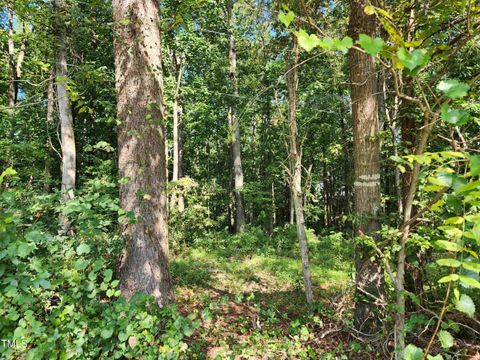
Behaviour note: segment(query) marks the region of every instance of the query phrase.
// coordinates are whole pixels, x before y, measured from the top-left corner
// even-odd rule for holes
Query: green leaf
[[[104,339],[108,339],[113,335],[114,329],[112,328],[106,328],[102,330],[100,336]]]
[[[412,344],[410,344],[404,348],[404,359],[407,360],[422,360],[423,356],[423,352],[422,349],[419,348]]]
[[[480,272],[480,263],[476,262],[468,261],[464,261],[462,262],[461,263],[462,267],[468,270],[476,272]]]
[[[90,252],[90,246],[84,243],[80,245],[76,248],[76,251],[78,255],[87,254]]]
[[[459,275],[459,280],[463,283],[470,286],[480,289],[480,282],[470,277],[462,275]]]
[[[375,10],[374,6],[370,5],[366,5],[368,6],[365,6],[364,11],[366,15],[371,15],[375,14]]]
[[[3,180],[7,175],[7,177],[11,177],[17,175],[17,172],[11,167],[9,167],[5,170],[4,170],[0,176],[0,184],[4,183],[3,182]]]
[[[288,28],[295,16],[294,12],[290,11],[289,11],[286,13],[282,11],[280,11],[278,17],[279,20]]]
[[[475,305],[473,301],[468,295],[462,294],[459,299],[460,300],[456,301],[455,306],[457,310],[466,314],[471,317],[475,314],[476,308],[475,310]]]
[[[384,40],[380,38],[374,38],[374,39],[369,36],[364,34],[360,34],[359,36],[359,40],[357,42],[362,48],[364,50],[370,55],[375,56],[379,54],[383,48],[385,44]]]
[[[450,258],[446,258],[444,259],[439,259],[435,262],[439,265],[442,266],[455,267],[455,268],[460,266],[463,263],[455,259]]]
[[[104,281],[106,282],[110,282],[112,278],[112,275],[113,273],[111,269],[106,269],[104,272]]]
[[[462,251],[463,249],[463,247],[462,247],[456,243],[450,241],[442,240],[438,240],[434,242],[437,246],[445,250],[455,252]]]
[[[397,52],[397,55],[400,62],[403,65],[409,70],[411,75],[415,75],[422,68],[427,65],[430,60],[430,56],[425,49],[417,49],[410,53],[404,48],[400,48]]]
[[[438,283],[444,283],[453,281],[457,281],[459,279],[459,275],[455,274],[451,274],[444,277],[442,277],[439,281],[438,279]]]
[[[436,88],[443,93],[448,97],[452,99],[458,99],[464,97],[467,93],[470,88],[470,86],[455,79],[450,79],[448,80],[444,80],[440,81]]]
[[[442,346],[444,349],[448,349],[454,345],[454,338],[448,331],[442,330],[437,334]]]
[[[347,36],[342,39],[342,40],[335,38],[334,40],[334,44],[337,49],[338,50],[344,53],[346,53],[353,45],[353,39]]]
[[[75,269],[79,271],[81,271],[85,269],[88,266],[89,262],[85,260],[79,259],[78,258],[75,262]]]
[[[19,244],[17,250],[17,255],[22,258],[24,258],[28,256],[35,248],[35,245],[29,243],[25,243],[23,242]]]
[[[442,356],[443,355],[438,354],[434,356],[430,355],[427,356],[427,360],[444,360]]]
[[[324,37],[323,39],[320,39],[318,45],[322,48],[326,50],[332,50],[335,46],[335,42],[332,38],[328,37]]]
[[[480,174],[480,155],[474,155],[476,156],[471,156],[470,161],[470,172],[472,176],[479,176]]]
[[[469,118],[469,113],[466,112],[462,110],[453,109],[453,110],[450,109],[448,104],[444,104],[441,109],[441,119],[444,121],[456,126],[459,126],[463,125],[468,122]]]
[[[319,41],[318,37],[314,34],[309,35],[305,32],[306,31],[302,29],[294,33],[297,37],[298,42],[301,47],[308,52],[309,52],[314,48],[319,45]]]

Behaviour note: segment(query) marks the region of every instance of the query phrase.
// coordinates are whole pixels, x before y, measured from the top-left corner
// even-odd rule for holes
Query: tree
[[[380,226],[379,218],[381,190],[380,185],[380,148],[377,94],[377,82],[374,57],[353,48],[349,52],[349,69],[350,75],[354,146],[354,209],[359,218],[357,231],[360,236],[371,236],[376,238],[376,233]],[[373,298],[384,298],[384,282],[383,269],[380,262],[372,259],[372,252],[370,247],[358,244],[355,253],[355,262],[356,276],[355,283],[356,295],[355,318],[358,329],[364,332],[371,333],[376,330],[378,310]],[[357,39],[360,34],[374,36],[376,31],[375,17],[365,14],[364,7],[369,3],[364,0],[351,0],[350,5],[349,34],[353,39]]]
[[[63,201],[65,202],[74,197],[74,191],[76,179],[76,151],[72,112],[67,85],[68,70],[67,67],[67,40],[66,25],[64,19],[64,13],[66,9],[64,0],[56,0],[55,5],[57,9],[57,14],[56,25],[58,46],[57,46],[55,63],[58,112],[60,121],[61,137],[62,169],[62,179],[61,188]],[[62,215],[60,219],[60,233],[67,233],[70,229],[70,223],[67,218]]]
[[[290,152],[289,156],[290,172],[290,177],[289,181],[294,207],[298,241],[299,241],[305,290],[308,305],[313,302],[313,295],[310,272],[308,250],[308,246],[305,228],[303,201],[302,180],[302,152],[300,143],[298,137],[297,122],[296,118],[297,108],[298,72],[298,46],[295,38],[293,41],[293,61],[287,61],[286,78],[288,94],[288,120]]]
[[[121,289],[125,297],[130,298],[134,293],[141,292],[153,295],[157,304],[162,307],[173,301],[172,286],[169,271],[169,262],[166,184],[165,132],[163,94],[163,77],[159,20],[159,3],[152,0],[113,0],[113,13],[116,31],[118,35],[115,39],[115,71],[117,99],[117,112],[120,123],[118,130],[120,193],[120,205],[124,210],[133,214],[136,221],[122,224],[122,234],[127,242],[120,266]]]
[[[232,0],[227,0],[227,27],[229,34],[229,74],[231,94],[232,98],[229,105],[228,114],[229,139],[233,168],[233,186],[235,210],[235,232],[241,232],[245,224],[245,216],[243,192],[244,179],[242,166],[240,125],[238,120],[236,103],[239,95],[238,91],[237,76],[237,65],[236,42],[234,32],[234,18],[233,10],[235,2]]]
[[[184,67],[184,61],[182,56],[176,49],[172,49],[170,53],[172,72],[175,76],[175,88],[173,96],[173,168],[172,181],[179,181],[183,176],[183,119],[183,114],[181,90]],[[177,195],[175,192],[172,196],[171,205],[173,207],[177,206],[178,210],[180,213],[184,211],[184,197],[181,191]]]

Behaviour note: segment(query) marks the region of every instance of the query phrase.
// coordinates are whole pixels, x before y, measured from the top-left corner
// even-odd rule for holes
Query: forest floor
[[[337,246],[333,241],[320,244],[311,244],[311,270],[316,302],[313,306],[306,306],[302,283],[301,264],[296,252],[286,255],[268,251],[248,253],[236,248],[216,249],[189,248],[176,255],[172,263],[177,305],[183,314],[196,313],[201,320],[200,328],[189,342],[189,358],[228,359],[294,359],[298,358],[325,359],[371,358],[365,354],[369,349],[368,345],[356,341],[350,332],[352,301],[349,283],[351,276],[351,263],[347,255],[348,249]]]

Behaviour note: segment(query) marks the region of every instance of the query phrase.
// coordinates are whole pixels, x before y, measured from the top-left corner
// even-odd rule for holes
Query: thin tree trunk
[[[47,131],[51,126],[54,122],[55,102],[55,74],[53,69],[52,74],[50,79],[48,88],[47,93],[47,114],[46,118],[47,124]],[[51,151],[47,151],[45,159],[44,184],[43,188],[44,192],[50,192],[51,184],[51,161],[50,157]],[[46,148],[49,149],[51,144],[50,143],[50,139],[48,139],[46,144]]]
[[[176,87],[173,102],[173,168],[172,181],[179,181],[183,176],[183,149],[182,126],[182,119],[183,111],[182,107],[181,88],[184,66],[181,55],[174,51],[172,51],[171,57],[173,69],[176,76]],[[184,197],[181,191],[178,194],[174,192],[172,196],[170,206],[173,207],[177,206],[178,210],[181,214],[184,210]]]
[[[61,133],[62,169],[62,180],[61,184],[62,200],[65,202],[74,197],[74,193],[76,178],[76,151],[72,112],[66,83],[68,74],[67,65],[67,50],[66,27],[64,19],[66,9],[64,0],[55,0],[55,4],[57,13],[57,38],[58,44],[56,54],[56,79],[57,99]],[[61,215],[60,222],[60,233],[65,234],[70,230],[70,221],[65,217]]]
[[[309,263],[308,246],[305,228],[302,187],[301,183],[302,177],[302,167],[301,160],[302,154],[298,136],[296,117],[297,107],[298,73],[298,47],[296,39],[294,37],[293,44],[294,59],[293,62],[289,59],[286,63],[288,73],[286,79],[288,92],[289,118],[290,164],[290,184],[296,218],[297,235],[299,243],[300,249],[304,282],[307,304],[313,303],[313,295]]]
[[[158,1],[150,0],[113,0],[113,15],[116,33],[114,51],[117,100],[117,114],[121,122],[118,129],[119,178],[127,180],[120,185],[120,204],[123,209],[134,214],[137,222],[133,223],[126,222],[122,224],[122,234],[127,243],[120,265],[120,288],[127,299],[137,292],[153,295],[158,306],[164,306],[173,301],[172,285],[169,273],[169,259],[167,213],[165,134],[163,95],[163,75],[161,53],[160,23],[159,14],[160,5]]]
[[[236,54],[236,44],[233,25],[233,11],[234,1],[228,0],[227,9],[227,17],[229,36],[229,72],[230,84],[233,96],[228,111],[228,120],[231,151],[233,163],[233,170],[235,209],[235,231],[240,233],[243,229],[245,224],[245,216],[243,192],[244,179],[242,166],[241,153],[241,148],[240,125],[237,116],[237,110],[236,105],[238,98],[238,90],[236,68],[237,57]]]
[[[358,234],[377,237],[376,232],[380,227],[379,217],[380,203],[380,142],[378,137],[379,127],[377,95],[377,82],[374,59],[369,55],[352,48],[349,52],[349,58],[354,144],[354,168],[355,172],[354,193],[355,212],[359,218],[358,229]],[[355,281],[356,292],[355,320],[357,329],[366,333],[374,333],[379,325],[378,317],[379,309],[371,295],[382,299],[385,295],[385,289],[383,271],[380,262],[372,259],[372,252],[370,248],[357,245],[355,256],[356,277]],[[359,34],[365,34],[374,37],[376,28],[375,17],[366,15],[363,8],[370,3],[366,0],[351,0],[350,5],[349,35],[356,40]]]
[[[15,89],[16,85],[16,76],[15,55],[14,32],[14,14],[12,4],[8,3],[7,2],[8,24],[8,55],[9,77],[8,98],[9,110],[12,111],[15,106],[16,100],[16,93]]]

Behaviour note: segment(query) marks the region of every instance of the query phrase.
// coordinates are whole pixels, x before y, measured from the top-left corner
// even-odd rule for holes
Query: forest
[[[480,359],[480,1],[473,0],[0,0],[0,359],[370,359],[421,360]]]

